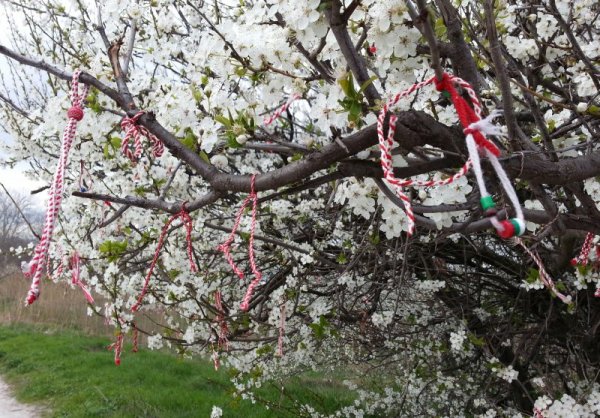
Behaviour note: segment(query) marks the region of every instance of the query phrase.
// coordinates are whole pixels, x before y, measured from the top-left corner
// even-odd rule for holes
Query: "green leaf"
[[[355,89],[354,84],[353,76],[351,72],[349,72],[346,78],[338,80],[338,82],[342,88],[342,89],[347,97],[355,99],[359,96],[358,95]]]
[[[243,147],[242,145],[238,143],[234,135],[228,135],[227,139],[227,143],[228,147],[233,148],[239,148]]]
[[[116,136],[110,138],[110,145],[116,150],[120,149],[122,142],[121,138]]]
[[[109,150],[109,145],[107,144],[105,144],[103,148],[103,154],[105,159],[109,160],[114,158],[114,156],[110,155]]]
[[[580,274],[580,275],[585,276],[591,271],[590,266],[586,265],[583,265],[579,264],[578,266],[577,264],[577,268]]]
[[[366,81],[363,84],[360,88],[359,93],[363,93],[366,89],[370,85],[378,78],[376,75],[374,75],[371,77]]]
[[[215,115],[215,120],[223,125],[228,128],[231,128],[232,124],[232,121],[221,115],[217,115],[216,117]]]
[[[196,151],[197,147],[197,140],[198,138],[193,132],[190,128],[185,128],[184,133],[185,131],[185,136],[179,141],[183,144],[189,149],[193,151]]]
[[[211,164],[210,163],[210,160],[208,156],[205,152],[201,150],[199,153],[200,158],[207,163]]]
[[[378,245],[380,242],[380,235],[377,233],[373,233],[370,238],[371,243],[374,245]]]
[[[473,334],[469,333],[467,336],[470,342],[477,347],[483,347],[485,344],[485,339],[482,337],[479,338],[477,337]]]
[[[590,105],[587,110],[586,112],[594,116],[600,116],[600,107],[595,105]]]
[[[349,84],[348,80],[346,79],[342,79],[338,80],[338,82],[340,85],[345,95],[348,96],[350,95]]]
[[[531,284],[537,282],[539,278],[539,270],[532,268],[530,268],[528,272],[528,274],[526,278],[527,283]]]
[[[111,263],[119,259],[126,250],[128,245],[128,241],[115,241],[107,240],[99,245],[99,249],[100,253],[104,254]]]
[[[361,118],[362,112],[362,104],[359,102],[353,102],[350,107],[348,116],[348,120],[357,123],[359,123]]]

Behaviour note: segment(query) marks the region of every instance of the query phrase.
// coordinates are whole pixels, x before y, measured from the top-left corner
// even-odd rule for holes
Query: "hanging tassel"
[[[133,307],[131,308],[132,312],[136,312],[141,306],[144,297],[148,290],[149,282],[156,264],[160,255],[160,251],[162,247],[170,225],[177,219],[181,218],[186,231],[187,252],[190,265],[190,269],[193,273],[197,273],[197,268],[193,258],[193,251],[191,234],[193,227],[192,220],[183,203],[182,205],[181,211],[170,217],[161,232],[151,265],[146,275],[142,291]]]
[[[60,156],[50,189],[43,231],[42,236],[34,251],[34,256],[28,265],[25,272],[26,277],[30,277],[32,280],[31,286],[26,299],[26,305],[30,305],[38,299],[40,292],[40,285],[43,269],[48,257],[48,252],[55,225],[62,204],[65,171],[67,167],[69,153],[76,135],[76,130],[78,122],[82,120],[84,115],[83,106],[88,93],[89,87],[85,86],[79,92],[79,78],[81,71],[77,70],[73,73],[70,96],[72,107],[67,111],[68,123],[64,130],[61,145]]]
[[[252,175],[251,182],[251,194],[243,201],[242,205],[238,211],[232,230],[225,242],[218,246],[217,250],[222,252],[234,272],[243,280],[244,274],[236,265],[231,254],[231,246],[234,240],[241,221],[241,217],[247,205],[252,202],[250,234],[248,249],[249,261],[254,278],[248,287],[245,295],[240,306],[243,311],[247,311],[256,286],[262,281],[262,275],[257,266],[254,254],[254,242],[258,200],[255,188],[255,183],[256,175]]]

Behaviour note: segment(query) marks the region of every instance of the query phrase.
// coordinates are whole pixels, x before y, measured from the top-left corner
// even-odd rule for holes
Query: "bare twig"
[[[419,13],[416,9],[411,0],[407,0],[406,3],[409,14],[414,24],[424,36],[429,46],[429,51],[431,55],[432,65],[438,80],[442,80],[443,76],[443,70],[440,61],[440,54],[435,34],[432,27],[431,27],[428,10],[424,0],[417,0],[419,8]]]
[[[27,225],[31,232],[37,239],[41,239],[40,235],[36,232],[31,224],[23,212],[18,204],[3,184],[4,183],[0,183],[0,185],[9,198],[10,199],[22,218]]]
[[[130,19],[130,31],[126,46],[127,48],[124,55],[122,67],[124,76],[127,77],[129,71],[129,67],[133,53],[137,28],[137,24],[135,19]]]

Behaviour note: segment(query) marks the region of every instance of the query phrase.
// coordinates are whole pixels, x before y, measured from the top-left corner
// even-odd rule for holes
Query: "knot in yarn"
[[[433,81],[437,90],[441,92],[446,91],[450,92],[453,88],[452,83],[451,85],[452,79],[452,75],[451,77],[448,73],[444,73],[441,80],[436,77]]]
[[[83,109],[79,106],[75,105],[68,110],[67,115],[69,119],[73,119],[77,121],[81,121],[83,119],[84,113]]]

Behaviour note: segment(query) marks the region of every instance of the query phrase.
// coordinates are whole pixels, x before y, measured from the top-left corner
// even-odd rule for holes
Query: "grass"
[[[124,352],[121,367],[114,366],[111,353],[106,350],[109,339],[102,337],[93,337],[67,331],[58,332],[31,326],[0,327],[0,372],[16,389],[17,398],[21,401],[41,404],[47,407],[50,417],[209,417],[214,404],[221,407],[225,417],[290,417],[298,415],[286,411],[294,405],[284,393],[317,406],[321,410],[332,411],[354,400],[342,385],[326,381],[323,376],[307,375],[296,378],[287,383],[283,392],[273,386],[261,389],[259,396],[284,409],[266,410],[263,406],[253,405],[248,401],[233,398],[231,394],[232,387],[226,370],[215,371],[211,363],[200,360],[179,359],[169,353],[143,350],[137,353]]]
[[[105,348],[113,341],[113,330],[105,325],[101,318],[87,316],[84,298],[77,289],[48,282],[44,283],[42,298],[29,308],[23,308],[23,298],[28,288],[28,282],[17,276],[0,279],[0,374],[14,387],[17,398],[22,402],[42,404],[46,409],[46,415],[53,417],[209,417],[214,404],[222,408],[224,417],[297,417],[293,399],[313,405],[318,411],[331,412],[354,401],[354,397],[340,382],[344,376],[334,375],[328,380],[323,373],[310,372],[281,383],[267,385],[258,391],[260,398],[271,406],[271,410],[232,396],[233,388],[226,369],[215,371],[212,363],[201,359],[182,359],[169,352],[148,351],[140,344],[140,352],[131,354],[129,345],[124,348],[121,367],[115,367],[112,353]]]

